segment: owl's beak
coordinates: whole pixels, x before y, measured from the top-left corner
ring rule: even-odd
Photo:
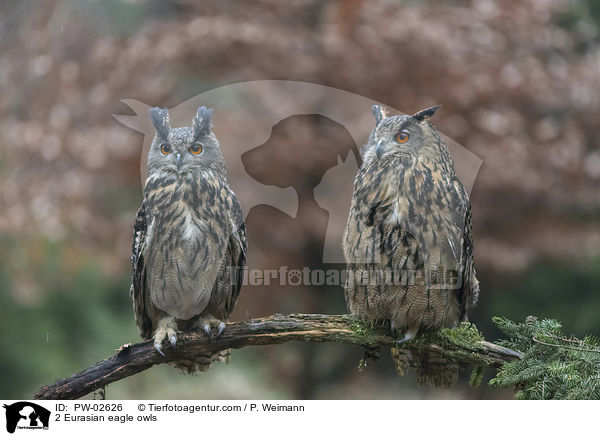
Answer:
[[[378,158],[382,158],[381,157],[383,153],[383,146],[382,142],[384,141],[379,141],[376,146],[375,151]]]
[[[182,158],[181,153],[177,153],[175,157],[176,159],[176,165],[178,170],[180,170],[181,165],[182,161]]]

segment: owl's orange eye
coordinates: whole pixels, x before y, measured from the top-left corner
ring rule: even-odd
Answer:
[[[200,154],[203,150],[203,148],[201,144],[195,143],[196,144],[192,144],[189,149],[190,153],[196,155]]]
[[[161,153],[164,155],[170,154],[172,151],[172,147],[167,143],[162,143],[160,147]]]
[[[404,131],[402,131],[397,134],[396,139],[397,142],[402,144],[407,142],[409,138],[409,136],[408,132]]]

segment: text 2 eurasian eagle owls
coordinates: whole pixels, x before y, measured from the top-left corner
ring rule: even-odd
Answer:
[[[228,185],[226,167],[219,143],[211,128],[212,109],[200,106],[194,119],[192,127],[170,128],[167,109],[154,108],[149,111],[156,133],[148,155],[148,166],[143,201],[136,218],[132,251],[133,281],[131,288],[135,317],[141,336],[145,339],[154,338],[154,348],[162,355],[163,341],[167,340],[171,347],[176,347],[178,330],[197,327],[211,337],[220,335],[238,297],[243,277],[241,270],[245,264],[247,247],[243,215],[235,194]],[[218,353],[212,356],[199,356],[193,361],[177,361],[175,366],[189,373],[207,369],[211,361],[227,353]]]
[[[343,243],[344,252],[350,274],[346,285],[345,298],[351,313],[364,320],[389,320],[393,334],[402,338],[399,342],[410,340],[420,331],[456,326],[459,322],[467,319],[467,310],[477,302],[479,288],[474,269],[470,203],[465,189],[455,174],[452,157],[438,132],[426,119],[434,114],[438,107],[429,108],[412,115],[386,116],[380,106],[373,106],[376,125],[371,133],[365,150],[363,163],[355,178],[352,203]]]

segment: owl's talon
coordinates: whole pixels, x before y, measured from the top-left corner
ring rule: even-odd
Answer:
[[[224,322],[221,322],[218,327],[218,331],[216,337],[220,336],[223,332],[226,326]]]
[[[166,357],[162,350],[162,344],[164,340],[168,339],[172,347],[175,348],[176,342],[177,331],[177,327],[175,318],[171,316],[167,316],[159,320],[156,330],[154,334],[154,347],[157,352],[162,355]]]
[[[415,333],[411,331],[407,331],[405,334],[405,336],[403,338],[396,341],[397,344],[401,344],[406,342],[409,341],[414,338],[416,334]]]
[[[199,317],[196,322],[197,328],[202,329],[208,337],[209,342],[212,342],[216,338],[221,335],[224,330],[226,326],[222,320],[215,318],[212,314],[207,314]],[[212,332],[212,328],[216,329],[215,335]]]
[[[164,357],[166,357],[164,353],[162,351],[162,347],[160,343],[155,343],[154,345],[154,349],[161,355]]]

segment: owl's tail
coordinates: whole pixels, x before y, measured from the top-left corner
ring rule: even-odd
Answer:
[[[396,346],[392,346],[390,352],[395,365],[396,370],[399,375],[402,376],[406,375],[410,368],[416,368],[416,355],[414,351],[402,348]]]
[[[230,357],[230,350],[226,349],[215,353],[198,355],[192,359],[184,359],[169,363],[172,366],[186,374],[193,375],[197,375],[198,373],[207,371],[213,362],[218,362],[229,363]]]
[[[457,361],[446,356],[439,352],[434,350],[416,351],[393,346],[391,349],[391,354],[399,375],[405,375],[411,367],[416,369],[417,382],[422,385],[447,388],[455,384],[458,380],[459,368]]]
[[[448,388],[454,385],[458,380],[459,370],[459,366],[457,361],[446,356],[437,351],[430,350],[422,355],[417,368],[417,381],[422,385],[428,385],[436,387]]]

